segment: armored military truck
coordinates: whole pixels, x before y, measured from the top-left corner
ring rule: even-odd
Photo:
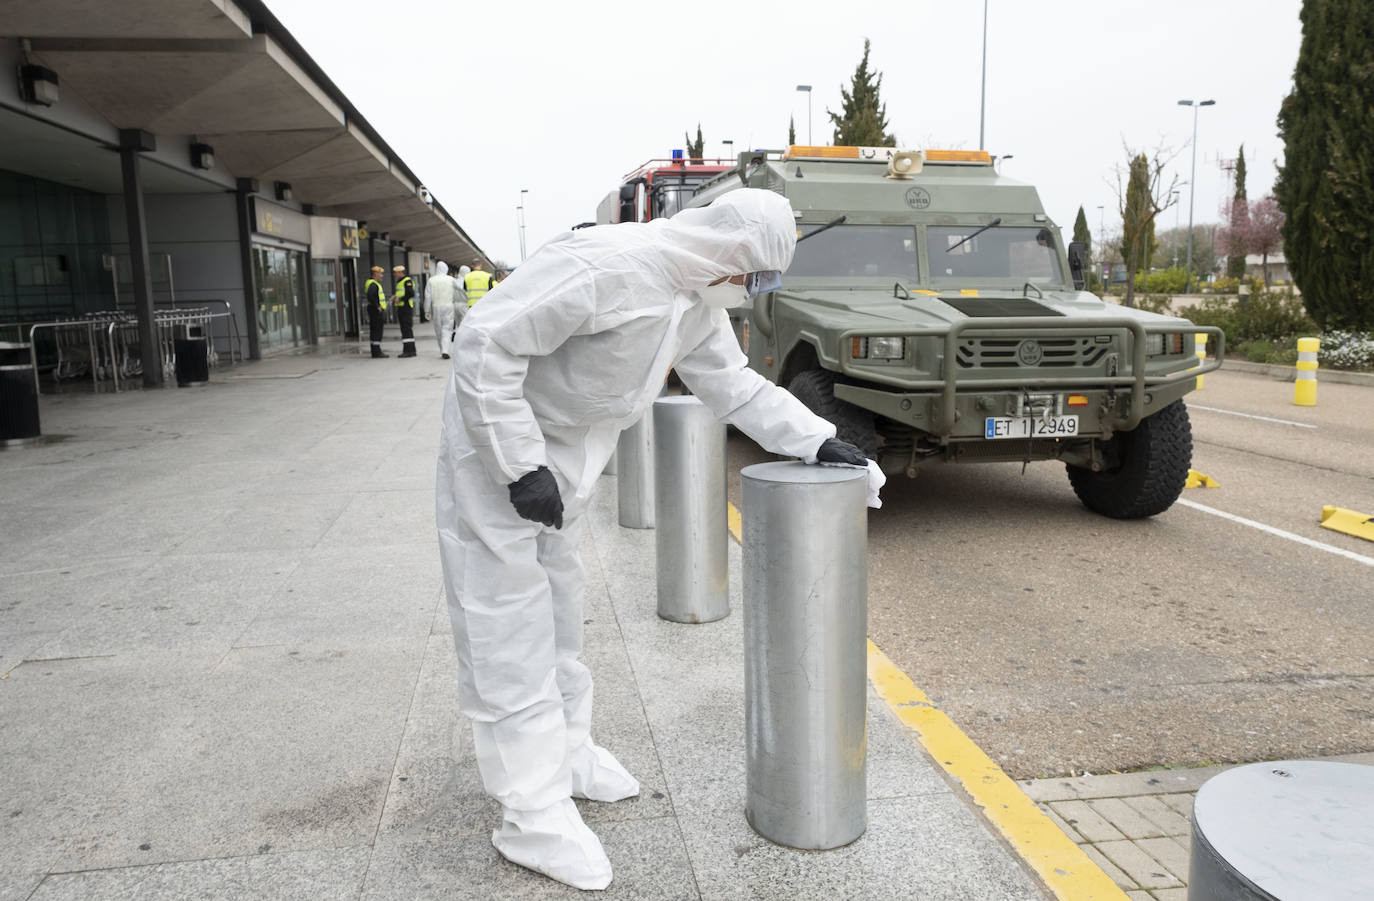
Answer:
[[[840,437],[861,447],[890,475],[914,476],[936,463],[1061,461],[1077,496],[1092,511],[1127,520],[1161,513],[1179,497],[1191,463],[1191,430],[1182,397],[1195,387],[1197,376],[1220,366],[1224,339],[1220,330],[1107,302],[1082,290],[1087,247],[1064,244],[1032,186],[1000,176],[984,151],[792,146],[788,150],[740,153],[737,165],[700,186],[690,204],[698,207],[742,186],[775,190],[788,198],[797,216],[798,248],[778,292],[755,298],[736,324],[751,367],[788,389],[812,410],[836,424]],[[1194,351],[1198,333],[1212,335],[1217,356],[1200,362]]]

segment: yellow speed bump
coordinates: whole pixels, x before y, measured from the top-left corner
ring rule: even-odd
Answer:
[[[1325,528],[1340,532],[1370,541],[1374,541],[1374,518],[1367,514],[1333,506],[1324,506],[1321,515],[1321,525]]]
[[[1208,488],[1220,487],[1219,483],[1210,477],[1195,470],[1190,469],[1185,484],[1185,488],[1203,487]]]

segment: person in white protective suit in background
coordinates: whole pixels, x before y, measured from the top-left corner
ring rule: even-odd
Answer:
[[[771,451],[805,460],[866,465],[859,448],[834,439],[836,428],[748,367],[723,309],[746,301],[746,283],[772,291],[791,260],[796,242],[795,219],[787,200],[773,192],[740,188],[704,208],[685,210],[669,219],[577,230],[553,238],[467,313],[453,345],[464,365],[454,367],[445,397],[437,483],[437,520],[447,596],[457,645],[460,708],[472,721],[476,759],[486,791],[502,803],[503,821],[492,842],[505,858],[581,889],[605,889],[613,874],[599,839],[583,824],[572,797],[611,802],[637,795],[640,785],[590,734],[593,680],[579,658],[582,646],[582,567],[576,551],[583,512],[621,431],[646,413],[671,367],[709,409]]]
[[[428,280],[425,288],[424,305],[433,321],[437,341],[442,358],[449,359],[453,333],[456,327],[456,313],[453,305],[459,299],[458,282],[448,274],[448,265],[440,260],[436,265],[436,274]],[[464,294],[464,307],[466,303]]]

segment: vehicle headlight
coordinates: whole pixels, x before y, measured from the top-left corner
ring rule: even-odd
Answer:
[[[1160,334],[1150,334],[1146,336],[1146,348],[1147,356],[1175,355],[1183,353],[1183,333],[1172,333]]]
[[[854,359],[861,359],[899,360],[905,358],[905,338],[899,336],[881,337],[853,338],[851,342],[851,354]]]

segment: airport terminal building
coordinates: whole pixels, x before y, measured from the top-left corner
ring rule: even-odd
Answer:
[[[484,253],[259,0],[2,0],[0,60],[12,77],[0,80],[0,318],[6,340],[27,340],[32,324],[123,312],[147,341],[158,312],[196,306],[231,314],[243,355],[253,359],[286,349],[367,333],[360,299],[369,266],[391,267],[402,263],[421,284],[436,260],[489,262]],[[41,365],[50,350],[36,334]],[[145,371],[144,385],[161,383]]]

